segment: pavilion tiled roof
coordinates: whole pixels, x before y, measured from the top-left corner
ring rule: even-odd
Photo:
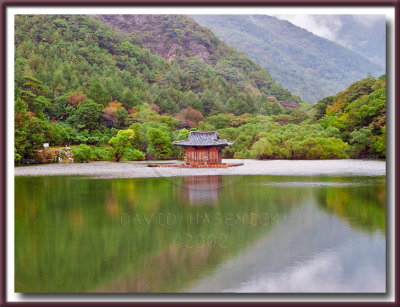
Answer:
[[[190,131],[188,139],[179,141],[174,141],[173,144],[180,146],[227,146],[232,145],[235,143],[233,142],[220,139],[219,138],[218,133],[215,131],[204,132]]]

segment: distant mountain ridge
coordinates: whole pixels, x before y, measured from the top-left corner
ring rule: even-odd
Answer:
[[[201,25],[207,27],[228,44],[235,47],[269,71],[272,77],[279,83],[309,103],[315,103],[322,98],[336,93],[345,88],[351,83],[368,75],[379,76],[385,72],[382,68],[356,53],[346,48],[328,40],[317,36],[308,31],[298,27],[289,22],[265,15],[189,15]]]
[[[286,20],[319,36],[325,38],[345,47],[363,56],[384,69],[386,65],[386,20],[385,15],[371,15],[335,14],[333,15],[276,15],[277,18]]]

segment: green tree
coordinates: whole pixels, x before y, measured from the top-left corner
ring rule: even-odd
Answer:
[[[95,80],[90,86],[88,91],[87,93],[87,97],[91,99],[95,102],[104,106],[109,102],[111,101],[111,97],[106,91],[101,84],[99,80]]]
[[[159,129],[154,128],[150,128],[147,133],[147,138],[149,141],[149,145],[147,148],[147,152],[149,155],[154,157],[158,159],[169,159],[172,155],[171,144],[171,140],[167,133],[166,132]]]
[[[133,139],[135,134],[133,130],[131,129],[127,129],[125,130],[119,130],[116,136],[112,137],[109,142],[109,144],[113,149],[113,153],[116,162],[119,162],[126,152],[132,146],[131,142]]]
[[[127,88],[124,88],[122,92],[122,96],[121,101],[124,107],[128,109],[140,104],[141,102],[139,98],[133,93],[131,89]]]
[[[227,103],[229,110],[230,110],[236,115],[240,115],[248,112],[249,111],[248,106],[245,101],[241,98],[237,97],[232,97],[228,99]]]
[[[125,110],[127,109],[118,109],[115,114],[115,116],[121,127],[124,127],[128,116],[129,115],[128,111]]]
[[[176,137],[173,139],[178,140],[184,140],[188,138],[189,136],[190,131],[188,129],[184,128],[177,131],[175,131],[175,133]],[[172,151],[173,149],[173,154],[175,157],[182,158],[183,156],[184,149],[180,146],[173,146]]]
[[[265,138],[261,138],[261,139],[254,143],[252,147],[251,148],[251,152],[253,156],[259,159],[263,159],[267,158],[272,155],[272,146],[270,142]]]
[[[189,136],[190,131],[189,130],[184,128],[184,129],[179,130],[179,132],[176,138],[176,140],[184,140],[188,138]]]
[[[99,124],[99,119],[103,106],[90,99],[85,99],[83,102],[79,103],[79,104],[76,111],[76,119],[81,128],[86,128],[92,130],[97,128]]]
[[[15,157],[20,157],[20,159],[25,156],[26,152],[25,148],[26,149],[29,145],[29,136],[27,132],[29,122],[31,117],[28,111],[28,106],[22,99],[18,98],[15,102],[14,109],[14,144],[16,153]],[[14,162],[19,163],[19,160]]]
[[[145,155],[142,151],[135,149],[129,148],[126,153],[125,158],[130,161],[140,161],[145,160]]]
[[[314,105],[314,120],[318,120],[325,116],[327,107],[333,104],[334,102],[334,96],[328,96],[318,101],[317,104]]]
[[[92,155],[92,151],[90,147],[88,145],[84,144],[80,144],[77,148],[73,149],[72,148],[72,153],[74,161],[82,163],[83,162],[89,162],[90,159]]]
[[[370,148],[374,140],[373,141],[372,131],[371,127],[362,127],[364,128],[357,129],[351,132],[350,137],[349,144],[351,145],[350,149],[353,157],[359,157],[364,154],[364,155],[368,154]]]
[[[381,158],[386,158],[386,125],[381,128],[381,134],[374,137],[374,140],[372,146],[372,153],[379,156]]]

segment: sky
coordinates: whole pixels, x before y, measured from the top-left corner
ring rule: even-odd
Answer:
[[[385,55],[386,53],[386,16],[382,14],[324,14],[312,14],[308,15],[302,14],[275,14],[274,16],[282,20],[286,20],[297,26],[307,30],[318,36],[322,37],[345,47],[367,58],[371,61],[385,69],[386,61]]]
[[[342,22],[340,18],[341,15],[275,15],[278,19],[286,20],[294,24],[311,32],[316,35],[336,42],[343,45],[343,41],[340,40],[339,33],[342,27]],[[380,20],[384,15],[351,15],[354,21],[361,24],[365,26],[369,26],[373,27],[376,21]]]

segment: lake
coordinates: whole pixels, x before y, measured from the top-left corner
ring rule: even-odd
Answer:
[[[15,177],[15,292],[21,292],[277,292],[386,292],[386,228],[385,177],[296,176],[216,175],[160,178],[98,179],[79,176]]]

